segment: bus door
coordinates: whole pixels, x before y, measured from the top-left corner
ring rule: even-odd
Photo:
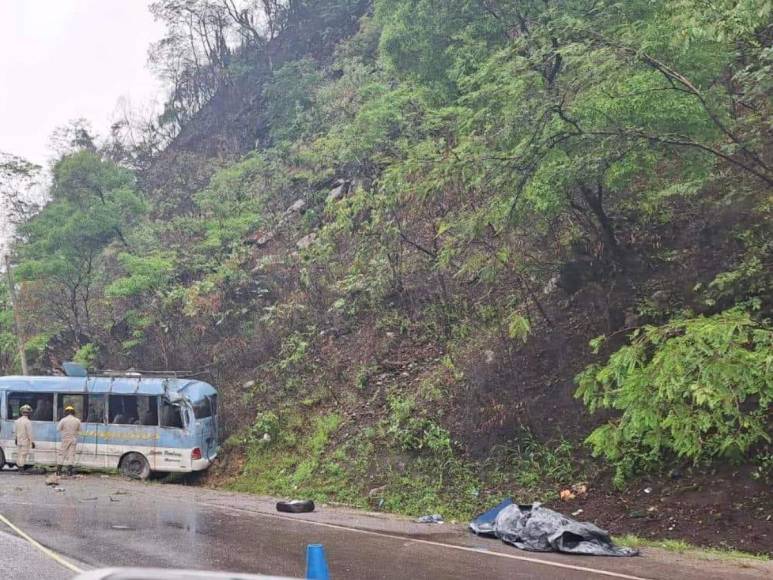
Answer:
[[[217,403],[216,394],[203,397],[200,401],[195,401],[192,405],[197,428],[200,433],[200,440],[199,445],[202,452],[202,458],[207,459],[214,459],[217,453]]]
[[[161,396],[159,404],[160,436],[157,453],[157,469],[161,471],[186,471],[190,469],[190,449],[197,445],[190,440],[186,418],[186,410],[182,403],[182,399],[172,401],[165,396]]]

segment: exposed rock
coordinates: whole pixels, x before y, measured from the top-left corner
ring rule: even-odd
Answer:
[[[245,382],[242,386],[243,389],[250,389],[252,388],[256,385],[256,381],[252,380]]]
[[[299,240],[296,245],[299,250],[304,250],[310,247],[316,239],[317,235],[316,233],[310,233]]]
[[[342,198],[349,193],[349,183],[345,181],[340,181],[338,185],[333,189],[331,190],[326,199],[327,203],[334,202]]]
[[[640,319],[638,315],[635,311],[631,310],[625,310],[625,319],[624,324],[625,328],[630,329],[638,327],[640,323]]]
[[[368,492],[368,497],[371,498],[377,497],[381,495],[387,488],[387,485],[383,485],[372,489]]]
[[[254,245],[258,247],[263,247],[274,238],[274,232],[256,232],[246,238],[244,243],[250,245]]]
[[[551,278],[545,286],[543,290],[543,295],[548,295],[555,291],[558,287],[560,277],[557,275]]]
[[[287,210],[286,213],[290,214],[293,213],[302,213],[306,207],[306,201],[302,199],[299,199],[292,204]]]
[[[651,300],[657,307],[662,309],[667,307],[669,303],[669,297],[668,293],[662,290],[658,290],[651,295]]]
[[[274,238],[274,236],[273,232],[269,232],[259,237],[255,242],[255,243],[258,247],[262,247],[264,246],[270,241]]]

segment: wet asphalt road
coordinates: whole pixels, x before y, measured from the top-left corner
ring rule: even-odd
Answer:
[[[10,579],[33,578],[51,580],[66,580],[72,577],[72,573],[41,553],[22,539],[8,533],[0,532],[0,550],[2,565],[2,577]]]
[[[182,486],[132,482],[113,476],[92,475],[62,480],[60,492],[45,484],[44,476],[23,476],[7,470],[0,474],[0,513],[47,547],[88,567],[117,566],[145,566],[223,570],[302,577],[304,572],[304,549],[309,542],[325,544],[333,579],[544,579],[615,578],[600,571],[642,578],[691,580],[701,578],[761,578],[773,576],[773,568],[768,563],[745,567],[733,564],[689,560],[684,557],[655,553],[638,558],[613,559],[529,554],[466,533],[459,525],[422,526],[403,519],[323,507],[313,514],[277,515],[270,499]],[[2,578],[68,578],[72,575],[37,554],[30,556],[35,568],[5,567]],[[0,554],[35,550],[6,533],[0,536]],[[597,571],[573,569],[532,562],[530,558],[563,566],[600,569]]]

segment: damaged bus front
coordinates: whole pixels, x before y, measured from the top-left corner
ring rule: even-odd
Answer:
[[[204,382],[173,377],[148,377],[134,373],[105,376],[87,376],[50,377],[0,377],[0,464],[14,464],[17,456],[14,438],[14,421],[18,418],[21,406],[27,404],[33,409],[30,417],[36,446],[29,461],[39,465],[55,465],[60,455],[60,443],[56,427],[65,407],[72,405],[82,423],[76,455],[76,466],[100,469],[118,469],[127,476],[145,480],[153,472],[163,473],[200,471],[208,468],[218,454],[217,393],[212,386]]]

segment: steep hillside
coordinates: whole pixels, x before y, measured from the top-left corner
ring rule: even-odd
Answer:
[[[259,31],[240,15],[231,32],[246,37],[237,50],[225,47],[188,72],[208,98],[169,97],[178,128],[171,143],[144,166],[122,167],[105,147],[76,147],[56,164],[51,204],[22,228],[16,256],[28,353],[42,372],[73,356],[93,366],[177,369],[207,377],[221,389],[224,455],[206,482],[261,493],[305,496],[379,509],[463,518],[507,495],[557,503],[560,489],[589,489],[559,508],[597,520],[602,527],[758,551],[770,551],[773,394],[771,308],[771,23],[770,4],[762,0],[706,4],[695,0],[661,1],[482,2],[475,0],[328,0],[287,3],[274,29]],[[9,309],[4,309],[1,363],[12,367]],[[201,2],[200,10],[215,10],[220,4]]]

